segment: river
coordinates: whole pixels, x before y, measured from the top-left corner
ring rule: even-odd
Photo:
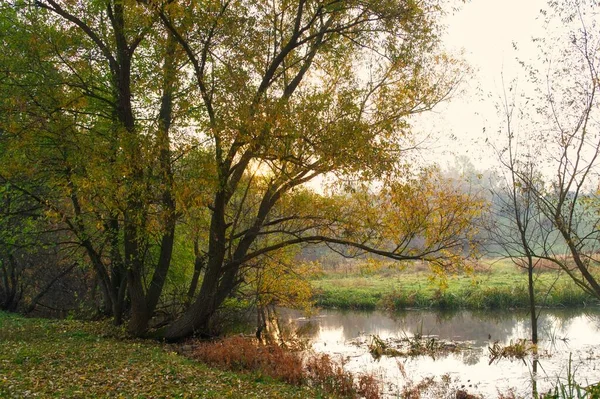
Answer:
[[[347,370],[357,373],[372,373],[383,382],[385,397],[397,397],[407,384],[416,384],[427,378],[433,378],[437,381],[446,381],[446,390],[450,392],[459,389],[488,398],[497,398],[499,392],[506,394],[511,389],[520,397],[532,397],[533,379],[537,381],[538,392],[546,392],[560,378],[564,380],[568,374],[575,375],[576,380],[582,384],[599,382],[600,378],[600,309],[542,310],[538,323],[540,340],[538,347],[539,366],[534,374],[532,356],[519,360],[499,359],[490,363],[490,352],[488,348],[494,344],[505,345],[530,337],[529,315],[525,311],[491,311],[481,312],[463,311],[448,313],[423,310],[412,310],[398,313],[322,310],[314,316],[306,317],[295,311],[284,311],[281,319],[299,328],[310,341],[314,351],[330,354],[334,357],[343,361]],[[456,343],[463,349],[457,352],[435,356],[395,357],[384,356],[375,360],[367,349],[374,335],[384,340],[401,340],[418,336]],[[438,392],[432,396],[440,397]]]

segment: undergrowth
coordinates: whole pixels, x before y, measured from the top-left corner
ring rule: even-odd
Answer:
[[[338,396],[348,398],[359,397],[369,399],[376,399],[381,397],[379,383],[372,375],[367,374],[356,376],[343,369],[343,364],[335,361],[326,354],[305,353],[287,350],[275,344],[264,345],[251,338],[237,336],[211,342],[199,342],[187,343],[187,356],[213,366],[228,370],[239,371],[251,371],[256,375],[263,375],[295,385],[308,385]]]
[[[541,396],[542,399],[600,399],[600,382],[594,384],[586,385],[578,382],[575,374],[575,370],[573,367],[571,355],[570,354],[566,372],[566,378],[562,379],[558,379],[553,389]]]

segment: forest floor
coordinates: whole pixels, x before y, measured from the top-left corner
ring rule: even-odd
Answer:
[[[427,266],[419,262],[402,265],[387,263],[376,264],[358,262],[327,270],[311,281],[315,294],[316,305],[323,308],[354,309],[372,310],[377,309],[397,310],[411,308],[454,309],[502,309],[525,308],[529,306],[527,271],[516,266],[509,260],[488,259],[471,266],[469,271],[463,271],[447,274],[444,279],[434,275]],[[599,303],[573,283],[568,276],[548,266],[535,270],[535,285],[537,305],[549,307],[574,307],[594,305]]]
[[[108,322],[86,322],[71,320],[54,320],[26,318],[16,315],[0,312],[0,398],[27,398],[32,397],[55,398],[273,398],[295,398],[320,397],[319,393],[306,386],[295,386],[279,382],[264,376],[251,373],[236,373],[217,370],[177,354],[172,346],[148,340],[134,340],[126,338],[123,330],[113,326]]]

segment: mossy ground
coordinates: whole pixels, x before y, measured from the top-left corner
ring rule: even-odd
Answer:
[[[55,398],[296,398],[319,397],[319,393],[309,388],[289,385],[255,374],[241,374],[216,370],[178,355],[168,346],[153,341],[127,339],[122,332],[106,322],[86,322],[67,320],[30,319],[0,312],[0,398],[25,398],[32,397]]]

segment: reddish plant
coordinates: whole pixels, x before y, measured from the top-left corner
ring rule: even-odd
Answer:
[[[205,363],[229,370],[242,371],[254,371],[293,384],[298,385],[304,382],[302,360],[299,356],[276,345],[260,345],[254,340],[242,337],[232,337],[223,340],[203,343],[196,346],[190,356]]]
[[[185,350],[186,355],[210,365],[225,369],[237,371],[251,371],[296,385],[309,384],[320,388],[327,392],[344,397],[360,397],[368,399],[377,399],[381,397],[378,381],[371,375],[360,375],[356,381],[352,373],[344,370],[343,365],[331,359],[327,354],[314,354],[306,356],[299,352],[294,352],[273,344],[263,345],[253,339],[241,337],[230,337],[223,340],[187,345],[192,350]]]

